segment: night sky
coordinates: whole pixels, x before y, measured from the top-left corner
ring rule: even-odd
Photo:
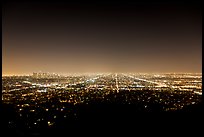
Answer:
[[[41,71],[46,72],[53,72],[61,74],[73,73],[96,72],[143,72],[152,73],[157,72],[161,73],[166,72],[202,72],[202,19],[200,3],[192,2],[171,1],[167,2],[140,2],[132,3],[112,2],[82,3],[48,2],[20,1],[18,2],[6,2],[3,4],[2,31],[2,67],[2,71],[3,75],[20,74],[30,74]]]

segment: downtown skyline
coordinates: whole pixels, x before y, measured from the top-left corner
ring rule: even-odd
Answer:
[[[41,71],[60,74],[79,73],[169,73],[173,72],[178,73],[202,73],[202,21],[201,8],[198,2],[180,2],[174,1],[165,3],[165,2],[146,3],[138,2],[121,4],[123,3],[85,3],[41,2],[24,2],[5,2],[3,6],[2,27],[2,75],[17,75],[30,74]]]

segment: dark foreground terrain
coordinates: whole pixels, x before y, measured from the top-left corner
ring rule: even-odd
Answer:
[[[87,105],[77,105],[73,106],[68,104],[67,105],[73,112],[69,113],[65,119],[64,115],[68,113],[59,113],[52,111],[48,113],[39,113],[31,114],[27,112],[30,116],[20,118],[17,111],[13,105],[3,104],[2,112],[3,116],[2,117],[3,121],[2,124],[4,129],[2,133],[7,136],[25,136],[52,135],[56,136],[61,135],[69,135],[74,134],[74,135],[86,133],[87,134],[97,131],[99,135],[100,133],[113,132],[113,131],[117,133],[125,131],[132,131],[143,134],[148,133],[146,130],[154,129],[161,130],[166,130],[172,125],[174,129],[179,129],[184,127],[188,128],[197,126],[200,127],[195,123],[200,123],[203,112],[201,103],[184,107],[183,109],[171,112],[165,112],[161,110],[162,106],[159,104],[155,104],[149,105],[152,112],[147,112],[147,110],[142,108],[146,104],[126,105],[118,104],[98,103],[94,102]],[[32,122],[39,118],[44,118],[43,122],[42,120],[36,125],[30,126]],[[56,118],[52,120],[53,124],[48,125],[48,119],[55,113]],[[191,125],[192,121],[195,125]]]

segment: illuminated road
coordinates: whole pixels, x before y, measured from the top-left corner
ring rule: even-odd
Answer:
[[[117,73],[115,74],[116,86],[117,94],[119,91],[118,82]]]
[[[158,87],[169,87],[165,84],[163,83],[153,82],[155,81],[150,81],[145,79],[137,78],[133,76],[125,74],[123,74],[124,76],[132,78],[136,80],[147,82],[149,83],[158,85]]]

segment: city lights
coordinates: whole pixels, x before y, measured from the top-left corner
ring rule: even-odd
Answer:
[[[54,74],[43,73],[43,74],[34,73],[30,76],[6,76],[1,79],[3,80],[2,87],[2,101],[6,104],[14,104],[19,109],[19,113],[29,110],[29,112],[41,113],[42,110],[49,113],[54,109],[58,112],[63,113],[67,111],[66,107],[59,107],[63,104],[71,104],[75,106],[82,104],[89,105],[92,101],[96,100],[101,102],[125,104],[137,104],[138,100],[140,102],[156,103],[163,104],[162,111],[174,111],[179,110],[191,104],[196,104],[201,101],[202,89],[202,74],[193,74],[189,73],[181,74],[170,73],[160,74],[153,74],[141,73],[133,74],[117,73],[113,74],[109,73],[103,74],[82,74],[65,76],[61,76]],[[151,111],[150,106],[146,103],[144,106],[144,111]],[[53,105],[50,107],[44,107],[41,105],[49,102]],[[55,115],[53,119],[57,119],[57,115]]]

